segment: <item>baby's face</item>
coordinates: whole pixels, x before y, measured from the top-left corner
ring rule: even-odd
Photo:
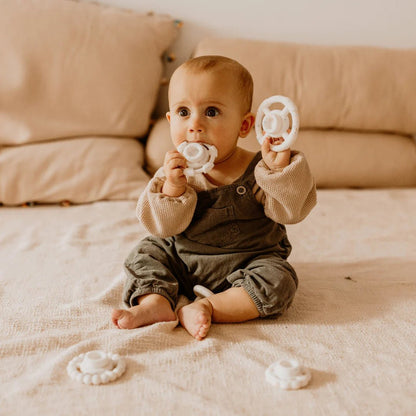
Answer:
[[[182,141],[195,142],[202,142],[216,146],[218,151],[216,162],[224,160],[234,152],[244,121],[245,114],[242,108],[241,97],[236,83],[231,74],[226,72],[213,72],[209,71],[197,73],[182,69],[179,69],[172,77],[169,90],[169,110],[167,117],[170,123],[171,137],[176,148]]]

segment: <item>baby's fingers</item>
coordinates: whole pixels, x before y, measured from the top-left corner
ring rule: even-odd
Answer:
[[[261,144],[261,148],[263,159],[271,150],[271,139],[270,137],[266,137],[263,141],[262,146]]]
[[[166,161],[165,163],[165,167],[166,167],[169,169],[184,169],[186,166],[186,160],[182,158],[176,157],[178,158],[173,158]]]
[[[182,169],[186,167],[186,160],[180,153],[175,150],[173,150],[166,153],[164,163],[165,168],[173,169],[178,168],[182,168]]]
[[[165,162],[175,158],[183,158],[183,155],[176,150],[169,150],[165,155],[165,159],[164,157]]]

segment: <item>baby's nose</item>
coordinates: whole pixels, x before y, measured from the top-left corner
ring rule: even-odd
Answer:
[[[200,117],[195,117],[190,120],[190,123],[188,127],[188,131],[192,133],[199,133],[203,132],[203,126],[199,118]]]
[[[190,127],[189,130],[189,132],[193,133],[197,132],[195,133],[200,133],[202,132],[202,128],[198,128]]]

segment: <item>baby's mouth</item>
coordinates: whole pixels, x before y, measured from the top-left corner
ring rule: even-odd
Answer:
[[[196,142],[201,143],[206,142],[207,138],[204,134],[196,133],[192,134],[189,134],[186,139],[186,141],[191,142]]]

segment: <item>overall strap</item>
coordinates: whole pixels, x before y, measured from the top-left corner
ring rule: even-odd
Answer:
[[[261,159],[262,157],[260,150],[254,157],[241,177],[236,180],[235,183],[244,183],[249,184],[247,185],[251,187],[254,186],[255,179],[254,175],[254,171],[257,164]]]

